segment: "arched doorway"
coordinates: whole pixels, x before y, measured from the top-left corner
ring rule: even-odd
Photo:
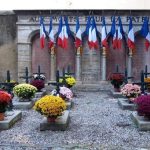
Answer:
[[[113,49],[112,44],[112,37],[109,37],[108,40],[109,46],[109,50],[107,51],[106,66],[107,66],[106,73],[106,79],[107,77],[107,80],[111,73],[117,72],[116,71],[116,65],[120,66],[119,67],[119,72],[125,73],[124,72],[125,68],[127,64],[126,65],[127,59],[127,50],[125,46],[126,44],[124,40],[122,43],[122,49]]]
[[[45,73],[46,79],[46,81],[50,80],[50,55],[49,53],[47,40],[45,40],[45,48],[43,49],[40,48],[40,37],[39,33],[35,35],[32,39],[32,70],[31,68],[32,72],[32,73],[36,73],[38,70],[38,66],[39,64],[41,68],[41,72]]]
[[[88,38],[87,36],[83,36],[83,45],[82,62],[82,82],[85,84],[97,84],[100,79],[100,46],[96,49],[91,49],[90,51],[88,43]],[[100,40],[99,38],[98,40]]]
[[[135,37],[135,41],[136,49],[134,54],[133,55],[133,72],[134,80],[140,80],[140,74],[141,70],[144,70],[145,69],[145,65],[148,65],[148,70],[150,73],[150,48],[149,51],[146,51],[145,46],[145,39],[139,35],[139,32]]]
[[[71,36],[69,36],[68,43],[68,45],[66,49],[64,49],[58,46],[56,46],[56,62],[57,66],[56,64],[58,71],[59,69],[61,76],[62,74],[63,67],[64,68],[66,72],[69,65],[70,71],[75,73],[75,56],[76,52],[74,44],[74,38],[71,34]]]

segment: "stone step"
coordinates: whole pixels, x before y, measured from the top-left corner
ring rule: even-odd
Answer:
[[[112,86],[109,82],[105,81],[100,81],[99,83],[95,84],[77,84],[71,89],[76,92],[76,91],[91,92],[95,92],[101,91],[105,90],[103,91],[108,91],[112,90]]]

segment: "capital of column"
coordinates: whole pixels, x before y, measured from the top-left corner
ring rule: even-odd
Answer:
[[[103,47],[102,50],[102,55],[105,56],[106,56],[106,47]]]
[[[51,47],[50,52],[51,55],[55,55],[55,47],[53,47],[55,46]]]
[[[129,49],[129,57],[132,57],[133,55],[133,51],[130,47]]]
[[[78,47],[76,51],[76,53],[77,55],[81,55],[82,51],[82,47]]]

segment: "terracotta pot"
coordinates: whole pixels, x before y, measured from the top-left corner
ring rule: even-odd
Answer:
[[[54,123],[55,122],[57,117],[47,117],[47,122],[52,123]]]
[[[3,121],[5,116],[5,113],[0,113],[0,121]]]

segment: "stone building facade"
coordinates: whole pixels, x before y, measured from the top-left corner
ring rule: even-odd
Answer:
[[[16,48],[17,46],[16,52],[17,56],[16,61],[17,66],[13,69],[17,69],[17,75],[18,81],[21,81],[20,76],[22,76],[24,68],[28,66],[30,74],[36,72],[39,64],[43,73],[44,71],[48,81],[49,80],[55,80],[55,75],[56,69],[62,71],[63,68],[67,69],[68,66],[70,66],[72,72],[74,72],[77,79],[79,83],[88,84],[97,84],[102,81],[106,81],[111,73],[114,72],[117,64],[119,65],[119,71],[124,72],[125,67],[127,67],[129,76],[131,75],[135,77],[134,80],[139,80],[140,71],[144,69],[145,65],[148,65],[148,70],[150,70],[150,50],[145,52],[144,39],[139,33],[145,16],[150,16],[150,11],[110,11],[104,11],[100,10],[90,11],[85,10],[81,11],[70,10],[66,11],[58,11],[54,10],[50,11],[34,11],[14,11],[17,20],[16,23]],[[69,38],[69,45],[67,49],[63,49],[55,45],[55,54],[48,48],[48,39],[45,43],[46,45],[44,49],[40,49],[39,28],[39,17],[42,16],[44,17],[44,21],[46,28],[47,33],[49,29],[49,17],[53,15],[53,26],[55,35],[55,39],[57,39],[57,35],[59,20],[60,15],[64,16],[68,16],[69,25],[72,32],[71,36]],[[113,14],[116,16],[116,24],[118,24],[118,16],[120,16],[122,20],[123,28],[125,32],[125,36],[121,50],[114,50],[112,47],[112,37],[108,37],[109,46],[109,50],[104,50],[101,46],[101,36],[102,20],[102,16],[105,16],[106,22],[107,32],[109,32],[111,27]],[[94,16],[97,26],[98,31],[99,47],[97,50],[90,50],[87,43],[87,38],[84,34],[87,18],[89,15]],[[129,16],[132,16],[133,23],[135,34],[136,49],[135,52],[130,51],[127,46],[127,36],[128,32]],[[82,52],[80,55],[79,50],[76,50],[74,44],[76,23],[75,16],[79,16],[80,23],[82,32],[83,44]]]

